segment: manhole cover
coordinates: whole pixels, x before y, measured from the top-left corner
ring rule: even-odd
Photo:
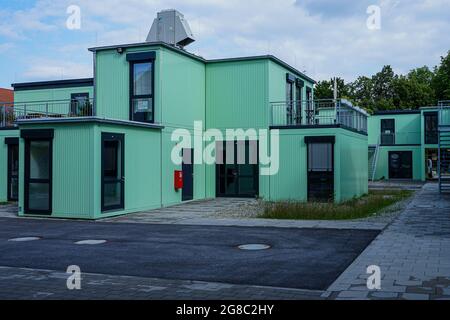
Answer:
[[[244,250],[266,250],[271,248],[271,246],[270,245],[262,244],[246,244],[238,246],[239,249]]]
[[[81,240],[83,241],[79,241],[75,242],[75,244],[82,245],[95,245],[102,244],[108,242],[105,240]]]
[[[38,237],[21,237],[17,238],[13,238],[8,240],[8,241],[15,242],[22,242],[33,241],[40,240],[40,238]]]

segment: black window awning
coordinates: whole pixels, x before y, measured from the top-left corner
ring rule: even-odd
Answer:
[[[24,130],[21,130],[21,138],[26,139],[53,139],[54,137],[54,130],[52,129],[28,129]]]
[[[304,138],[304,140],[306,144],[315,143],[335,143],[335,136],[308,136]]]
[[[6,145],[12,145],[19,144],[19,138],[17,137],[6,137],[4,141]]]

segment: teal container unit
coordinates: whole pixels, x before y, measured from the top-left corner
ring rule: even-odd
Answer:
[[[307,129],[280,129],[280,161],[278,173],[269,177],[270,192],[267,198],[271,201],[306,201],[311,200],[312,183],[312,162],[318,159],[310,159],[312,149],[308,141],[312,144],[329,144],[330,148],[326,153],[319,153],[322,159],[325,154],[330,157],[327,164],[330,175],[329,185],[332,196],[335,202],[340,202],[360,196],[368,192],[367,175],[367,136],[361,133],[357,133],[343,128],[318,128]]]
[[[140,58],[152,61],[151,103],[153,107],[153,118],[150,122],[164,126],[161,132],[161,150],[158,182],[162,187],[161,206],[167,206],[183,202],[183,192],[174,189],[173,184],[174,171],[183,171],[182,165],[173,163],[171,157],[172,149],[177,145],[177,141],[173,141],[172,136],[176,130],[181,130],[186,139],[193,141],[195,136],[202,135],[194,132],[194,122],[200,122],[205,128],[205,111],[206,65],[204,59],[161,43],[152,45],[144,44],[127,46],[119,50],[115,47],[108,47],[91,49],[95,55],[96,101],[95,101],[97,117],[108,119],[117,119],[125,121],[134,121],[131,115],[130,105],[132,95],[130,81],[132,74],[133,62]],[[205,164],[195,164],[192,169],[193,175],[192,197],[186,195],[184,198],[189,200],[204,199],[206,195],[205,182],[206,168]],[[197,151],[193,147],[192,154]]]
[[[376,157],[374,151],[371,152],[372,157],[368,165],[376,169],[373,176],[375,180],[384,179],[406,179],[424,181],[435,176],[438,156],[438,107],[424,107],[416,110],[394,110],[377,112],[369,118],[369,145],[373,150],[377,150],[378,155]],[[433,172],[430,177],[428,170],[428,161],[432,159]]]
[[[33,114],[47,113],[57,115],[69,115],[74,101],[81,97],[87,101],[92,100],[94,95],[94,82],[92,78],[79,79],[24,83],[20,83],[12,84],[14,91],[14,104],[17,111],[17,115],[22,115],[22,113]]]
[[[259,139],[260,129],[270,133],[269,129],[273,115],[271,108],[271,101],[282,101],[286,100],[287,78],[299,79],[299,90],[294,90],[294,85],[292,89],[293,95],[292,99],[303,99],[309,91],[312,96],[314,81],[301,73],[272,56],[257,57],[216,60],[208,62],[206,76],[206,121],[208,129],[216,129],[220,131],[226,142],[226,129],[241,129],[245,136],[235,140],[246,140],[258,144],[259,149],[264,148],[270,151],[270,145],[263,146]],[[236,191],[223,194],[221,190],[222,182],[227,177],[221,176],[220,168],[212,167],[207,168],[206,197],[223,196],[241,196],[247,192],[249,182],[241,183],[247,185],[242,191],[238,185]],[[269,176],[260,174],[261,166],[253,170],[253,184],[257,189],[254,195],[267,200],[270,196]],[[239,176],[241,171],[251,171],[249,167],[242,167],[236,166],[232,169],[228,166],[225,170],[231,170]],[[238,177],[237,180],[244,181],[252,179],[248,174],[247,177]],[[287,155],[280,154],[280,158]]]
[[[161,127],[154,125],[137,126],[126,123],[95,119],[80,120],[28,122],[24,121],[19,123],[21,133],[20,146],[20,178],[19,215],[44,216],[63,218],[97,219],[117,215],[156,208],[161,206],[160,170],[161,166]],[[42,175],[41,179],[48,179],[48,183],[40,181],[43,192],[27,193],[36,182],[31,178],[36,175]],[[42,146],[33,145],[44,141],[51,141],[50,147],[43,152]],[[122,139],[119,144],[113,144],[118,136]],[[46,132],[50,132],[48,136],[41,136]]]
[[[17,173],[15,169],[18,155],[17,148],[18,138],[19,134],[19,130],[6,130],[0,129],[0,199],[0,203],[5,202],[11,201],[15,201],[16,195],[18,188]]]

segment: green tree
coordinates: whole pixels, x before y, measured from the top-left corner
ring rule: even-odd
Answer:
[[[334,80],[333,78],[328,81],[327,80],[319,81],[316,85],[314,93],[316,99],[333,99],[334,97]],[[345,83],[344,79],[338,77],[336,80],[337,84],[338,98],[348,98],[349,96],[349,92],[348,87]]]
[[[434,71],[435,75],[432,82],[432,86],[435,92],[437,100],[450,100],[450,50],[445,57],[441,57],[441,61],[440,65],[435,67]]]
[[[349,89],[349,96],[351,101],[355,103],[355,104],[368,110],[374,110],[373,105],[372,88],[373,86],[372,79],[365,76],[360,76],[353,82],[348,85]]]

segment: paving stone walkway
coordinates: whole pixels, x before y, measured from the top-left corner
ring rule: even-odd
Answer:
[[[283,300],[320,300],[321,291],[241,285],[196,281],[162,279],[111,275],[81,273],[81,290],[69,290],[66,284],[69,274],[59,271],[4,267],[0,267],[0,299],[11,300],[54,300],[58,299],[71,300],[158,300]]]
[[[328,289],[323,295],[324,298],[335,299],[411,299],[415,300],[424,299],[450,299],[450,195],[439,194],[436,184],[427,184],[415,196],[406,209],[390,226],[385,229]],[[378,265],[381,269],[381,290],[368,290],[366,284],[368,276],[366,270],[369,265]]]

